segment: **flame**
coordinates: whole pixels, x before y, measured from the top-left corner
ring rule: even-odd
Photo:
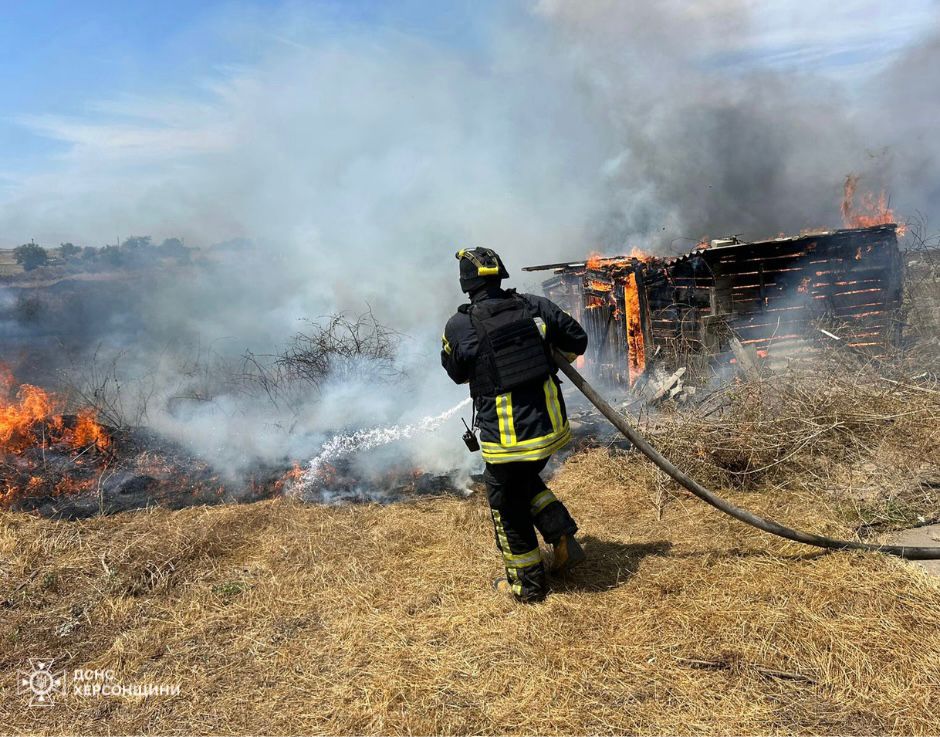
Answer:
[[[855,201],[859,176],[850,174],[845,178],[843,199],[840,207],[845,227],[850,228],[861,228],[893,223],[896,222],[895,214],[889,206],[888,197],[883,190],[877,197],[872,193],[866,193],[861,196],[859,205],[857,207]],[[903,235],[904,229],[899,227],[899,234]]]
[[[0,399],[0,448],[9,452],[18,453],[33,444],[33,430],[36,425],[52,415],[53,405],[49,395],[41,389],[24,383],[19,389],[13,399]],[[61,425],[61,417],[57,423]]]
[[[110,438],[102,426],[97,423],[94,412],[84,408],[78,412],[76,426],[72,432],[71,443],[72,447],[77,449],[87,447],[93,444],[100,449],[107,448],[110,444]]]
[[[652,261],[655,257],[651,254],[637,247],[632,247],[628,255],[616,257],[604,257],[599,252],[591,251],[585,261],[587,270],[601,270],[607,267],[612,267],[628,265],[633,261],[640,261],[646,263]]]
[[[61,414],[61,402],[53,395],[41,388],[30,384],[21,384],[14,394],[15,379],[7,366],[0,365],[0,452],[19,453],[31,446],[44,443],[50,445],[63,442],[75,449],[84,448],[93,444],[100,449],[106,448],[111,442],[107,432],[97,421],[95,412],[90,409],[78,410],[74,427],[67,427]]]
[[[106,430],[97,422],[95,413],[90,409],[79,410],[73,421],[66,422],[61,413],[62,402],[54,395],[34,385],[24,384],[17,386],[10,368],[0,364],[0,461],[6,462],[12,455],[16,460],[7,467],[20,469],[30,477],[17,480],[4,479],[5,488],[0,493],[0,501],[8,502],[23,494],[38,493],[43,487],[58,493],[73,493],[88,488],[93,483],[90,479],[76,480],[66,475],[57,480],[46,473],[41,461],[26,451],[37,448],[64,453],[79,451],[72,459],[79,466],[90,457],[84,453],[91,449],[103,450],[110,445],[111,440]]]
[[[645,369],[645,346],[642,328],[639,292],[635,272],[628,273],[624,288],[628,353],[629,382],[632,386]]]
[[[613,310],[611,317],[618,320],[621,313],[611,293],[615,284],[623,283],[626,320],[629,378],[631,386],[646,368],[644,337],[636,272],[640,268],[636,262],[648,263],[654,260],[654,255],[634,246],[627,255],[618,257],[602,257],[598,252],[591,252],[585,260],[586,271],[608,271],[614,282],[605,282],[590,278],[586,273],[584,286],[586,290],[594,293],[584,293],[586,314],[601,307],[609,306]]]
[[[304,470],[299,463],[295,461],[291,469],[284,473],[274,484],[274,488],[277,493],[282,493],[289,492],[295,483],[299,482],[304,477]]]
[[[797,288],[797,292],[802,293],[808,293],[809,284],[811,280],[809,277],[805,277],[801,280],[800,284]]]

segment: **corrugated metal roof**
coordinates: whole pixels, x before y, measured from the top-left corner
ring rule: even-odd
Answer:
[[[895,222],[862,228],[853,228],[804,232],[795,236],[783,236],[771,239],[735,243],[707,248],[697,248],[685,254],[670,258],[654,256],[657,265],[670,266],[687,260],[693,256],[709,252],[713,253],[720,251],[722,254],[744,249],[790,242],[796,242],[823,237],[855,233],[864,233],[880,231],[896,231],[898,226]],[[574,268],[584,268],[586,263],[583,259],[578,261],[523,267],[523,271],[553,270],[557,273]],[[630,256],[622,256],[600,257],[600,261],[630,260]]]

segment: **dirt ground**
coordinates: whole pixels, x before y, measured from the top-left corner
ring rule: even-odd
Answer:
[[[825,554],[747,529],[677,490],[662,489],[644,461],[599,449],[571,458],[551,485],[580,522],[589,560],[539,605],[524,606],[501,598],[489,585],[500,569],[484,499],[437,498],[388,506],[314,507],[281,500],[239,506],[133,513],[75,523],[53,522],[10,513],[0,513],[0,725],[9,733],[526,734],[937,734],[940,730],[940,580],[912,564],[877,554]],[[31,658],[53,658],[71,688],[76,669],[98,670],[105,684],[179,685],[179,695],[121,696],[55,695],[53,706],[32,706],[17,686]],[[749,508],[824,534],[852,535],[840,512],[822,494],[777,490],[728,494]]]
[[[935,546],[940,546],[940,524],[934,524],[905,530],[893,536],[891,541],[901,545],[930,547]],[[927,572],[940,577],[940,560],[929,560],[927,561],[918,561],[915,563]]]

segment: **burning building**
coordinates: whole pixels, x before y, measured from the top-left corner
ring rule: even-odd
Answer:
[[[524,271],[553,271],[553,276],[542,284],[546,295],[583,323],[591,339],[585,364],[599,378],[631,386],[654,365],[668,369],[694,361],[730,360],[734,342],[754,348],[759,357],[778,357],[809,348],[823,329],[852,347],[877,353],[899,340],[901,324],[896,315],[902,299],[902,268],[895,223],[821,232],[746,243],[733,238],[711,241],[678,258],[659,258],[636,252],[624,257],[591,257],[583,261],[526,267]]]

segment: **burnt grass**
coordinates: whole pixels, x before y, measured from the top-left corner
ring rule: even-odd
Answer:
[[[0,464],[0,483],[15,491],[9,494],[6,506],[13,511],[31,512],[54,519],[79,519],[101,514],[111,514],[157,506],[174,509],[197,505],[255,501],[279,494],[278,481],[285,469],[260,466],[256,470],[237,480],[225,479],[209,464],[188,452],[180,445],[146,429],[117,429],[105,427],[111,443],[104,449],[92,446],[77,450],[58,444],[43,446],[41,436],[38,443],[17,455],[7,454]],[[65,415],[63,422],[74,421],[74,416]]]
[[[296,493],[292,485],[303,468],[286,457],[277,463],[256,463],[251,470],[226,475],[179,444],[145,428],[121,429],[103,427],[111,441],[104,449],[93,445],[77,449],[47,440],[54,432],[33,426],[34,444],[18,454],[6,453],[0,462],[0,489],[7,488],[7,494],[0,497],[0,506],[12,511],[27,512],[54,519],[74,520],[156,507],[177,510],[192,506],[253,502]],[[307,486],[300,498],[312,503],[385,503],[444,495],[464,495],[470,488],[481,489],[480,476],[473,476],[458,486],[452,474],[433,474],[405,467],[394,467],[379,475],[363,475],[349,459],[340,459],[331,467],[329,477]],[[75,423],[75,415],[63,415],[62,422],[67,427]]]

